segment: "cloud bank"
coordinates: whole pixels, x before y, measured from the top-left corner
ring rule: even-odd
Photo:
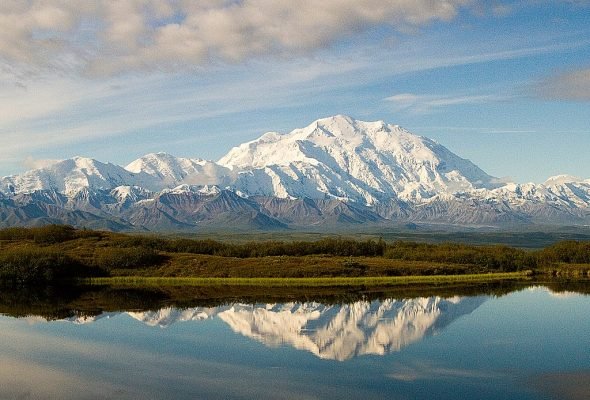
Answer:
[[[239,62],[254,57],[275,56],[284,57],[305,54],[331,46],[348,37],[381,26],[388,26],[401,32],[438,20],[452,20],[462,8],[470,4],[473,0],[327,0],[319,2],[312,0],[207,0],[199,1],[177,0],[131,0],[121,1],[99,0],[90,2],[85,0],[3,0],[0,4],[0,68],[7,70],[39,69],[76,70],[90,74],[106,75],[138,69],[175,70],[199,67],[214,62]]]

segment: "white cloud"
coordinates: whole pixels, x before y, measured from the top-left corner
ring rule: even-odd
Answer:
[[[590,101],[590,68],[586,68],[558,74],[544,80],[536,85],[535,91],[540,97],[551,100],[582,101]]]
[[[247,0],[239,1],[217,0],[200,1],[168,0],[133,0],[121,1],[99,0],[91,2],[84,0],[4,0],[0,5],[0,59],[9,65],[18,65],[22,68],[71,68],[97,74],[109,74],[120,71],[142,69],[176,69],[202,65],[213,61],[236,62],[253,57],[270,55],[287,56],[304,54],[328,47],[342,39],[377,26],[387,25],[401,31],[437,20],[452,20],[461,8],[470,4],[473,0],[388,0],[327,0],[319,2],[312,0]]]
[[[23,163],[24,167],[28,170],[48,167],[58,162],[59,162],[59,160],[49,159],[36,159],[31,156],[27,156],[24,161]]]

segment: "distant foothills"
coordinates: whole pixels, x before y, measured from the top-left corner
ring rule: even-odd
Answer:
[[[486,173],[470,161],[456,155],[433,140],[413,134],[398,126],[381,122],[365,122],[339,115],[315,121],[306,127],[284,134],[269,132],[256,139],[233,148],[217,162],[198,159],[180,158],[164,153],[147,154],[124,167],[87,158],[78,157],[56,162],[49,166],[0,179],[0,227],[68,224],[77,227],[114,230],[170,231],[319,229],[334,230],[352,225],[378,227],[434,225],[439,226],[482,227],[588,226],[590,222],[590,181],[564,175],[550,178],[542,184],[520,184],[502,181]]]

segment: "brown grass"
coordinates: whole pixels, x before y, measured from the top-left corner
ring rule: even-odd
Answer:
[[[414,275],[445,275],[484,272],[477,269],[462,265],[455,265],[427,262],[410,262],[374,257],[351,257],[315,256],[292,257],[286,256],[277,256],[257,258],[239,258],[177,253],[170,253],[168,261],[163,265],[137,270],[112,269],[112,276],[130,276],[191,277],[272,277],[289,278],[312,277],[326,277],[391,276]]]

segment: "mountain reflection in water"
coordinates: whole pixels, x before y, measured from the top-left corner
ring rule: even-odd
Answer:
[[[198,307],[183,309],[168,307],[156,311],[126,312],[129,316],[150,326],[158,326],[164,328],[181,321],[196,321],[217,318],[224,322],[235,332],[271,347],[286,345],[309,352],[320,358],[341,361],[367,354],[382,355],[399,350],[442,329],[460,316],[470,313],[487,300],[487,296],[442,298],[434,296],[401,300],[389,299],[381,301],[357,301],[350,304],[330,305],[314,302],[246,305],[248,304],[235,304],[217,307]],[[101,318],[114,316],[112,312],[92,317],[74,317],[67,320],[77,323],[89,323]]]
[[[587,398],[588,386],[584,383],[590,369],[590,355],[587,350],[590,327],[590,286],[586,283],[551,282],[542,286],[528,283],[459,286],[408,287],[387,291],[358,288],[316,290],[220,287],[178,288],[173,287],[139,288],[96,287],[0,290],[0,399],[196,399],[329,399],[379,399],[386,398],[437,399],[477,398],[484,400],[506,399],[531,400],[554,398],[573,400]]]

